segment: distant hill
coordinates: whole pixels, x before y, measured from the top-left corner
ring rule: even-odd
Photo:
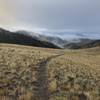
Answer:
[[[3,29],[0,29],[0,43],[7,43],[14,44],[25,45],[34,46],[48,48],[61,48],[52,43],[45,41],[40,40],[31,36],[27,34],[19,33],[15,32],[11,32]]]
[[[34,46],[38,47],[51,48],[55,48],[60,49],[58,48],[71,49],[78,49],[89,48],[96,47],[100,46],[100,40],[86,39],[81,38],[73,40],[67,40],[67,39],[65,40],[59,37],[53,36],[55,37],[51,36],[45,35],[37,33],[25,31],[21,31],[13,32],[8,31],[1,28],[0,29],[0,43],[4,43],[17,44],[23,45]]]
[[[99,47],[100,45],[100,40],[96,40],[86,39],[80,39],[80,41],[78,42],[70,42],[64,45],[64,48],[75,49],[81,49],[86,48]]]

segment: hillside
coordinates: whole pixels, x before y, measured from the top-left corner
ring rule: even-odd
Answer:
[[[16,31],[16,33],[29,35],[35,38],[36,39],[43,41],[44,41],[54,44],[59,47],[62,48],[63,48],[63,45],[66,44],[67,41],[62,39],[63,38],[61,38],[57,36],[52,36],[44,34],[46,32],[41,33],[43,34],[39,33],[37,33],[26,31],[25,31],[21,30],[23,31],[19,30],[21,31]]]
[[[68,49],[81,49],[90,48],[97,47],[99,46],[100,48],[100,41],[99,39],[95,39],[81,38],[71,40],[63,39],[59,37],[55,36],[50,36],[37,33],[25,31],[21,31],[11,32],[4,29],[0,28],[0,43],[6,43],[15,44],[22,45],[31,46],[42,47],[47,48],[62,49],[60,48],[65,49],[63,48]]]
[[[79,50],[66,50],[52,49],[48,49],[33,47],[22,46],[16,45],[4,44],[0,44],[0,100],[99,100],[100,98],[100,48],[85,49]]]
[[[75,49],[80,49],[89,48],[98,47],[99,46],[100,48],[100,40],[96,39],[97,40],[93,39],[94,40],[90,39],[79,39],[79,41],[77,42],[69,42],[64,45],[64,48]]]
[[[51,48],[61,48],[57,46],[52,43],[45,41],[40,40],[33,37],[27,34],[22,33],[12,32],[2,29],[0,29],[0,43],[4,43],[17,44],[21,45],[34,46],[38,47]]]

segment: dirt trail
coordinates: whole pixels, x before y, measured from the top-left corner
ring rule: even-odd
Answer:
[[[49,57],[45,60],[39,63],[38,66],[37,79],[38,84],[37,88],[38,86],[37,93],[37,100],[49,100],[49,95],[48,86],[48,82],[47,69],[47,65],[49,61],[57,57],[64,55],[65,54],[58,54],[60,55],[56,55]]]

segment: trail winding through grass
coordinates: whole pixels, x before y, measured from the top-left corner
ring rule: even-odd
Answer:
[[[48,89],[48,81],[47,70],[47,66],[48,62],[57,57],[64,55],[65,54],[58,54],[60,55],[56,55],[49,57],[45,60],[41,61],[38,65],[37,79],[38,84],[37,95],[37,100],[49,100],[49,94],[50,96]]]

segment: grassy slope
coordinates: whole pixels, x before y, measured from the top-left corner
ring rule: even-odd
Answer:
[[[11,45],[0,44],[0,96],[1,100],[52,100],[99,100],[100,98],[100,48],[87,49],[79,50],[60,50],[48,49],[32,47],[23,46]]]

